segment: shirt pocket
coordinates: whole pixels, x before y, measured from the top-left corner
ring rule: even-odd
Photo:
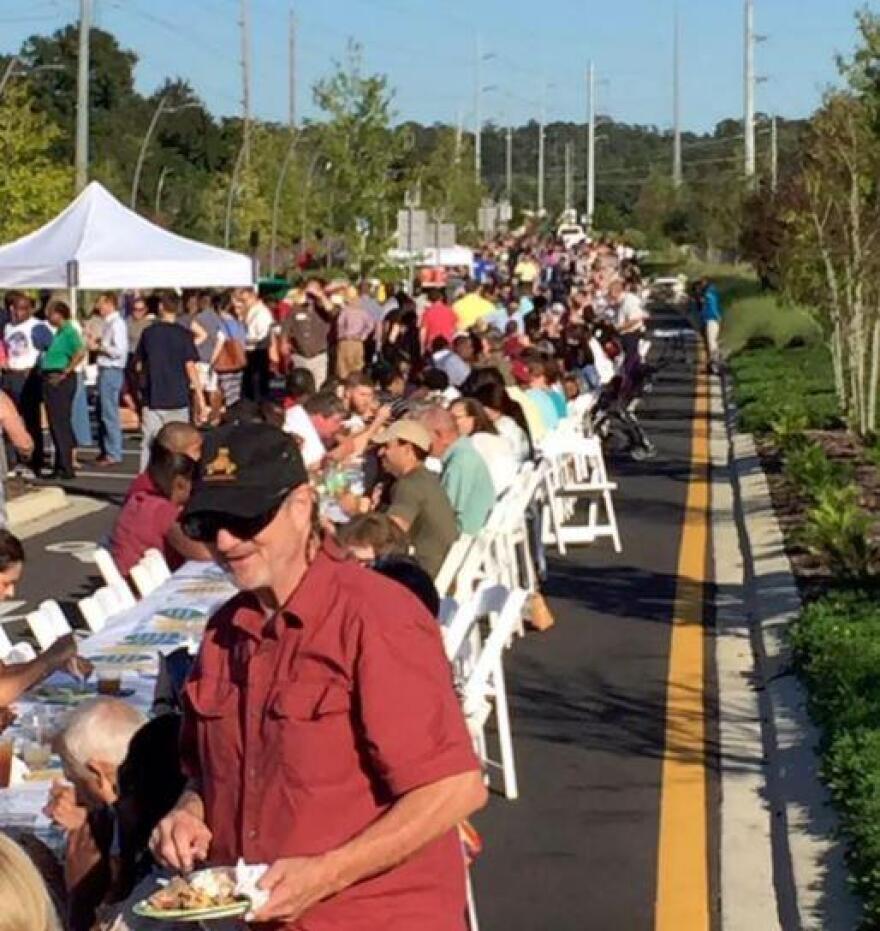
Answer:
[[[226,680],[207,678],[189,680],[185,687],[186,711],[194,716],[198,752],[204,784],[227,782],[239,776],[241,765],[241,742],[239,712],[239,690],[234,684]]]
[[[269,745],[276,748],[280,764],[290,782],[302,785],[332,784],[341,782],[351,775],[352,767],[357,765],[351,717],[351,696],[345,685],[338,682],[282,682],[268,703],[267,734]]]

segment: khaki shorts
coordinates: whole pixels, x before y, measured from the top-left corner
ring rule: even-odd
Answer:
[[[197,367],[199,378],[199,383],[202,390],[210,393],[218,391],[218,381],[217,374],[208,362],[198,362]]]

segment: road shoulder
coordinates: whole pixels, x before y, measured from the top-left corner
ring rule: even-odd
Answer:
[[[818,931],[848,931],[858,925],[859,906],[848,887],[842,844],[837,838],[837,821],[827,792],[818,777],[817,732],[808,716],[805,693],[793,672],[786,629],[802,607],[765,477],[751,436],[738,433],[732,404],[716,379],[712,391],[713,526],[715,568],[721,786],[721,910],[723,931],[800,928]]]

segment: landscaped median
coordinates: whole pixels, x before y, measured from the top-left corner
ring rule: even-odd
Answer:
[[[880,928],[880,572],[880,529],[877,518],[880,511],[880,449],[846,429],[834,394],[830,355],[823,344],[802,345],[797,339],[794,346],[751,345],[728,359],[742,430],[754,433],[792,567],[805,607],[790,629],[795,666],[807,689],[811,715],[821,730],[821,773],[832,794],[846,836],[851,879],[864,904],[865,927]],[[727,313],[737,313],[735,301]]]

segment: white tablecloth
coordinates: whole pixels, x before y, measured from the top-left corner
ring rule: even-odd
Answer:
[[[123,689],[134,691],[124,699],[146,714],[152,705],[158,671],[158,654],[171,652],[186,643],[197,644],[212,613],[236,593],[236,587],[214,563],[190,563],[184,565],[156,590],[131,608],[111,618],[104,629],[82,640],[79,645],[80,655],[91,658],[100,667],[121,669]],[[39,833],[49,825],[39,814],[46,800],[49,785],[45,782],[26,782],[8,789],[0,789],[0,826],[33,826]],[[23,721],[35,707],[44,704],[33,691],[14,703]],[[42,684],[71,686],[71,677],[57,672]],[[180,619],[162,612],[181,613],[193,614],[191,619]],[[9,733],[14,738],[18,736],[14,726]]]

